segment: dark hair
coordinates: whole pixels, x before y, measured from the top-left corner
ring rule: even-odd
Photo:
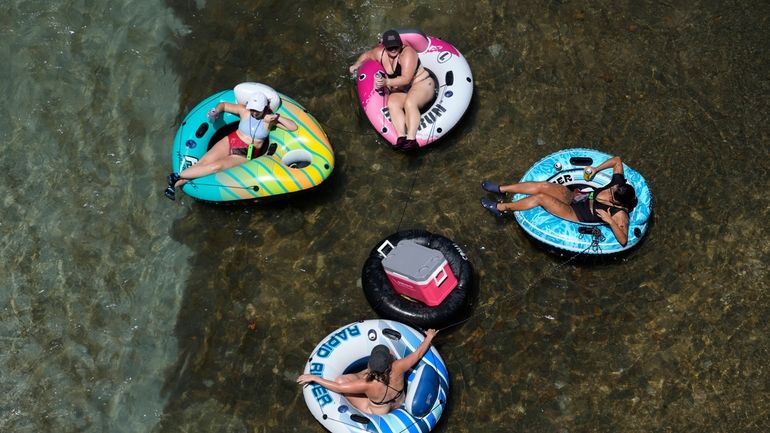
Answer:
[[[613,200],[620,204],[628,210],[629,213],[637,205],[637,199],[635,191],[631,185],[624,183],[625,184],[618,185],[616,189],[613,194]]]
[[[268,114],[273,114],[272,110],[268,104],[264,109],[260,111],[260,110],[249,109],[250,115],[250,116],[255,117],[251,115],[253,111],[254,112],[258,113],[257,119],[262,119]]]
[[[385,385],[389,385],[389,378],[391,370],[389,366],[385,371],[377,372],[370,370],[369,371],[365,379],[367,382],[371,382],[372,380],[376,380],[385,384]]]

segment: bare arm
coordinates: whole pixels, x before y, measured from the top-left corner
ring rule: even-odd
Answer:
[[[612,167],[614,175],[615,173],[624,174],[623,166],[622,162],[619,156],[613,156],[603,162],[597,166],[593,168],[593,172],[596,173],[604,169]]]
[[[609,212],[601,209],[597,209],[596,212],[601,220],[608,224],[617,240],[622,246],[626,246],[628,239],[628,214],[624,211],[616,213],[614,216],[610,216]]]
[[[400,374],[410,369],[425,355],[429,349],[433,338],[434,338],[438,331],[434,329],[429,329],[426,333],[426,337],[416,349],[412,353],[405,357],[394,361],[392,368],[393,372]]]
[[[298,128],[297,124],[293,121],[284,116],[277,114],[269,114],[264,117],[265,122],[271,125],[275,124],[274,125],[288,131],[296,131]]]
[[[215,110],[217,114],[224,111],[227,112],[241,116],[244,112],[248,113],[248,111],[243,104],[235,104],[224,102],[220,102],[215,106]]]
[[[322,378],[318,376],[309,374],[302,374],[297,379],[297,383],[302,384],[313,382],[317,383],[330,390],[337,393],[348,394],[366,393],[369,384],[362,380],[358,380],[353,382],[347,382],[342,384]]]
[[[355,74],[358,69],[361,65],[361,64],[367,60],[377,60],[376,56],[378,52],[382,50],[382,47],[375,47],[361,54],[358,58],[349,68],[350,74]]]

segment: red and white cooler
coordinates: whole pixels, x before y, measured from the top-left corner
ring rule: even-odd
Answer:
[[[395,291],[400,294],[418,300],[431,307],[438,306],[457,285],[457,280],[450,267],[445,257],[440,251],[422,246],[411,240],[402,240],[394,247],[387,239],[377,250],[383,258],[382,264],[388,278]],[[388,246],[392,249],[387,254],[382,251]]]

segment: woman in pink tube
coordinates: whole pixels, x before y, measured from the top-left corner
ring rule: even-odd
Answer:
[[[367,51],[360,55],[356,62],[350,66],[350,73],[354,75],[364,61],[369,60],[379,61],[384,68],[385,76],[378,76],[375,80],[375,84],[378,89],[386,88],[389,92],[388,107],[392,122],[398,135],[395,148],[407,151],[419,148],[416,137],[420,122],[420,109],[426,104],[431,101],[435,93],[435,84],[427,69],[421,66],[417,53],[414,48],[404,45],[399,34],[396,30],[388,30],[383,35],[382,44]]]

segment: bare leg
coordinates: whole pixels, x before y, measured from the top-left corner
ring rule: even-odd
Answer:
[[[432,99],[435,91],[435,85],[432,79],[428,78],[412,85],[408,92],[404,106],[406,118],[406,133],[407,139],[415,139],[420,123],[420,109],[428,102]]]
[[[203,167],[217,160],[228,156],[230,152],[229,149],[229,142],[227,137],[225,137],[220,140],[208,151],[204,155],[196,164],[186,169],[179,173],[180,179],[173,185],[175,188],[183,185],[191,179],[199,177],[209,173],[199,174],[204,172]]]
[[[525,182],[514,184],[500,186],[500,191],[506,193],[510,193],[514,194],[518,193],[531,195],[540,194],[544,194],[550,196],[563,203],[569,205],[572,200],[572,192],[566,187],[562,185],[554,183],[542,181],[536,181],[534,182]]]
[[[199,163],[180,173],[180,176],[184,175],[186,177],[179,180],[175,185],[175,187],[181,186],[188,182],[189,180],[201,177],[243,164],[247,161],[245,157],[240,155],[229,155],[225,157],[205,164]]]
[[[578,222],[577,216],[571,206],[548,194],[542,193],[536,193],[525,198],[511,203],[501,203],[497,205],[498,210],[503,211],[518,211],[531,209],[541,205],[545,210],[554,215],[561,218]]]
[[[208,163],[213,161],[227,156],[230,154],[229,141],[228,137],[225,137],[220,140],[210,149],[205,153],[198,163]]]
[[[404,104],[407,97],[406,93],[400,92],[393,92],[389,95],[388,102],[388,107],[391,118],[391,120],[398,137],[406,136],[406,127],[404,109]]]
[[[198,163],[184,170],[179,174],[180,178],[173,187],[180,187],[192,179],[198,178],[213,173],[242,164],[246,161],[245,157],[238,155],[231,155],[230,152],[228,138],[225,137],[214,145],[201,159]],[[254,152],[258,153],[261,146],[262,142],[255,142]]]

